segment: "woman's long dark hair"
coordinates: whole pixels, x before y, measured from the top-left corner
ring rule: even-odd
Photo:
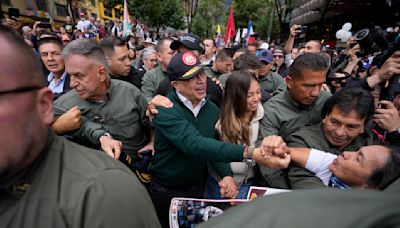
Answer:
[[[224,101],[221,107],[220,116],[219,116],[221,127],[221,140],[237,144],[236,143],[250,145],[250,133],[249,124],[246,120],[247,98],[248,91],[252,80],[258,81],[256,77],[252,74],[248,72],[242,71],[233,71],[227,80],[226,83],[224,95]]]

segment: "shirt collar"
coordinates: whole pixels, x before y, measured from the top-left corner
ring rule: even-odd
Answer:
[[[195,117],[198,115],[201,109],[205,104],[206,102],[205,98],[201,99],[199,103],[194,107],[193,106],[190,100],[177,91],[176,92],[176,93],[179,99],[183,104],[186,107],[192,112]]]
[[[47,77],[47,81],[50,82],[54,79],[54,73],[52,72],[51,71]],[[64,81],[65,77],[67,76],[67,72],[65,70],[60,79],[60,81]]]
[[[176,92],[176,93],[181,101],[183,102],[181,103],[188,104],[190,103],[191,107],[192,105],[191,101],[188,100],[184,95],[177,91]],[[201,106],[202,107],[203,107],[206,101],[205,98],[202,98],[199,103]]]

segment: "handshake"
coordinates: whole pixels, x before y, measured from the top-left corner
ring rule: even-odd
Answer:
[[[253,160],[259,164],[265,166],[269,168],[273,168],[280,169],[287,168],[291,160],[290,154],[290,150],[289,148],[280,136],[268,136],[263,139],[262,144],[260,148],[256,148],[253,153]]]

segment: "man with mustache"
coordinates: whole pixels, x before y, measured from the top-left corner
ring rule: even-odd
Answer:
[[[203,69],[204,65],[200,65],[199,57],[189,51],[184,51],[171,59],[167,72],[173,90],[167,94],[172,103],[172,107],[158,107],[158,113],[154,118],[155,148],[156,152],[153,158],[151,169],[152,180],[149,191],[156,209],[158,216],[163,227],[168,227],[168,215],[170,202],[173,197],[183,197],[202,198],[204,191],[204,182],[207,175],[207,160],[223,178],[220,182],[221,195],[230,198],[234,197],[237,191],[232,178],[232,173],[229,166],[226,162],[235,161],[242,161],[249,162],[253,160],[261,165],[276,168],[286,167],[290,159],[286,154],[273,156],[269,159],[259,159],[261,155],[260,148],[248,147],[221,142],[217,140],[217,133],[214,126],[218,118],[218,107],[206,97],[207,77]]]
[[[344,88],[329,98],[324,107],[322,115],[324,119],[320,123],[300,129],[289,136],[286,141],[290,147],[302,147],[313,148],[324,151],[328,151],[335,155],[340,155],[344,151],[357,151],[363,146],[379,144],[378,139],[373,133],[371,129],[368,129],[367,124],[371,119],[374,112],[374,99],[370,93],[360,88]],[[288,173],[288,178],[292,188],[314,188],[323,187],[323,183],[313,174],[304,169],[297,166],[290,166]]]
[[[326,100],[331,96],[327,91],[321,91],[322,84],[326,82],[326,75],[328,68],[328,63],[322,55],[317,53],[306,53],[297,57],[290,67],[289,72],[286,78],[287,86],[287,91],[279,93],[267,101],[263,106],[265,113],[264,117],[260,122],[260,132],[259,139],[271,135],[279,135],[286,139],[292,133],[302,127],[320,123],[322,119],[321,114],[322,108]],[[261,172],[268,186],[280,188],[290,188],[290,185],[281,170],[272,170],[261,167]]]

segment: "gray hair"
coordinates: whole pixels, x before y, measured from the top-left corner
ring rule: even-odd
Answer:
[[[109,70],[109,65],[105,55],[103,51],[99,45],[93,41],[92,41],[88,39],[81,38],[79,39],[74,40],[65,46],[62,52],[62,58],[67,58],[68,56],[75,55],[81,55],[99,64],[104,66],[108,74]]]
[[[142,53],[142,59],[144,60],[149,59],[150,55],[152,54],[156,54],[156,51],[152,48],[145,48]]]

